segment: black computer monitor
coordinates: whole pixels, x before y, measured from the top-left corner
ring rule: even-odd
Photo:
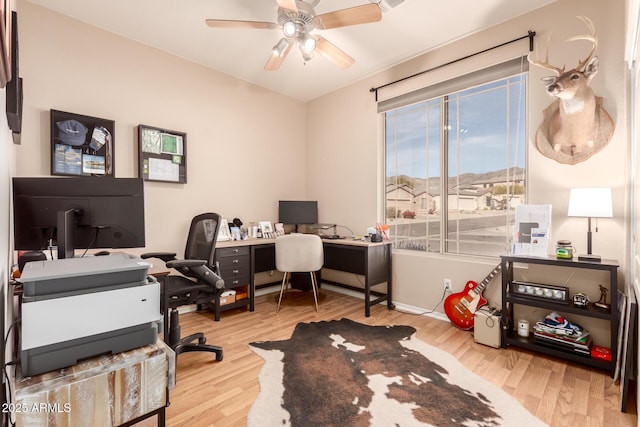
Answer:
[[[44,250],[52,245],[58,247],[58,258],[73,257],[74,249],[145,247],[144,202],[144,193],[143,180],[139,178],[118,178],[76,177],[62,178],[40,177],[36,178],[13,177],[14,228],[14,249],[19,250]]]
[[[317,201],[285,201],[281,200],[279,203],[279,222],[284,224],[295,225],[297,233],[298,225],[309,224],[314,224],[318,223],[318,206]]]

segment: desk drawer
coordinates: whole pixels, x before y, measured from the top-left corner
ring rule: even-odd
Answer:
[[[241,286],[249,285],[250,283],[249,275],[247,274],[248,275],[244,275],[229,277],[222,276],[224,280],[226,289],[232,289],[236,287]]]
[[[218,265],[219,271],[222,274],[249,274],[250,270],[250,266],[249,257],[242,257],[238,256],[240,257],[226,258],[221,259]]]
[[[220,263],[219,272],[223,279],[226,280],[241,276],[245,276],[249,277],[250,273],[250,266],[247,258],[246,262],[243,260],[239,259],[237,265],[235,262],[234,264]]]
[[[246,256],[236,256],[220,258],[218,261],[218,266],[221,273],[229,272],[232,270],[240,269],[244,272],[248,273],[250,268],[250,258],[247,254]]]
[[[218,248],[216,248],[216,257],[221,258],[232,257],[240,255],[244,255],[248,256],[250,253],[250,246],[239,246],[241,247]]]

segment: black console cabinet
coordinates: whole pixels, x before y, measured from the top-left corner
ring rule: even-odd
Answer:
[[[510,345],[573,361],[597,368],[609,370],[612,377],[614,376],[617,358],[619,315],[617,304],[617,274],[618,262],[613,260],[602,260],[602,262],[593,262],[557,259],[553,257],[502,256],[502,314],[503,318],[502,335],[502,347],[505,348]],[[528,337],[522,337],[517,334],[517,319],[514,319],[514,305],[531,306],[550,310],[570,318],[571,314],[601,319],[609,322],[610,328],[610,347],[612,354],[612,362],[605,361],[539,344],[533,341],[533,333]],[[606,311],[594,307],[592,302],[587,308],[575,307],[570,297],[568,305],[542,299],[527,298],[517,294],[513,289],[514,267],[515,263],[526,264],[534,264],[548,266],[606,271],[609,273],[609,284],[608,301],[611,310]]]

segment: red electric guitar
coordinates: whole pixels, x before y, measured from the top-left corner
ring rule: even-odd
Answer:
[[[447,316],[452,323],[459,328],[465,330],[473,329],[474,323],[474,314],[477,309],[487,304],[487,300],[481,295],[486,287],[501,269],[501,264],[499,264],[479,284],[471,280],[467,282],[463,291],[449,295],[444,302],[444,309]]]

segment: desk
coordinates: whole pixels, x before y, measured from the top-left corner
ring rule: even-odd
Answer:
[[[324,281],[328,283],[353,290],[364,292],[365,296],[365,316],[369,318],[371,306],[387,300],[388,309],[394,309],[392,301],[391,242],[374,243],[347,239],[327,240],[323,238],[324,256],[324,268],[362,275],[364,276],[364,289],[336,282]],[[216,261],[220,263],[220,271],[227,287],[233,288],[248,285],[248,294],[246,299],[240,300],[232,304],[220,306],[218,299],[215,303],[215,319],[219,320],[221,311],[232,308],[249,305],[251,311],[254,311],[255,279],[255,273],[275,270],[275,239],[247,239],[249,240],[219,242],[216,246]],[[387,282],[386,293],[374,291],[370,287]]]
[[[175,368],[173,351],[160,340],[153,344],[122,353],[92,358],[67,368],[25,378],[18,372],[16,376],[15,407],[16,426],[57,426],[82,427],[88,425],[129,426],[145,418],[158,415],[158,426],[165,426],[165,409],[168,404],[168,391],[172,386]]]
[[[324,268],[362,275],[364,275],[365,311],[365,316],[370,317],[370,306],[386,301],[389,310],[395,308],[392,301],[391,242],[374,243],[350,240],[323,240],[324,252],[325,257]],[[372,291],[371,287],[386,282],[387,284],[386,293]],[[362,290],[351,286],[325,280],[325,282],[355,290]],[[377,298],[372,300],[372,296]]]

